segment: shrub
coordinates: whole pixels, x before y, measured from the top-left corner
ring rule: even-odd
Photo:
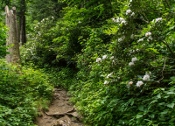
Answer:
[[[7,30],[4,24],[0,21],[0,58],[4,57],[6,53],[6,45],[5,47],[6,39],[6,30]]]
[[[37,114],[37,109],[40,109],[37,107],[41,107],[40,110],[43,106],[37,106],[39,105],[38,101],[42,102],[43,104],[45,100],[49,101],[52,95],[52,92],[53,88],[50,84],[47,77],[43,72],[39,70],[35,70],[31,68],[28,68],[16,66],[8,64],[3,60],[0,60],[0,102],[0,112],[0,121],[3,126],[16,126],[21,125],[26,126],[30,126],[34,125],[34,120]]]
[[[78,80],[76,86],[73,86],[71,91],[73,96],[72,100],[85,117],[85,122],[86,122],[93,126],[98,126],[102,125],[109,126],[122,125],[126,126],[145,125],[174,125],[173,119],[170,117],[174,117],[174,92],[173,94],[174,87],[170,84],[174,83],[174,64],[173,66],[174,61],[173,57],[174,53],[173,37],[174,23],[173,13],[169,10],[175,8],[170,4],[175,5],[172,1],[169,3],[160,2],[140,1],[133,0],[129,2],[124,2],[120,9],[120,13],[118,13],[111,19],[107,19],[107,24],[103,24],[102,27],[90,30],[90,36],[84,44],[85,45],[81,54],[77,56],[78,62],[78,67],[80,70],[77,75]],[[100,35],[106,36],[105,35],[111,36],[110,42],[106,42]]]

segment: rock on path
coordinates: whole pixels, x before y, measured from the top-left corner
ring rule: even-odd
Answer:
[[[63,90],[59,89],[55,89],[54,92],[54,98],[50,106],[48,111],[46,112],[42,112],[42,116],[38,117],[37,118],[37,125],[40,126],[83,126],[83,125],[80,121],[81,118],[69,101],[69,97],[67,96],[67,92]]]

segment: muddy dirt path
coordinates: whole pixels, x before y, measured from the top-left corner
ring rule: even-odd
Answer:
[[[69,101],[69,97],[67,96],[67,92],[63,90],[59,89],[55,89],[54,92],[54,97],[52,102],[50,106],[48,111],[46,112],[42,112],[42,114],[41,116],[37,118],[37,125],[40,126],[83,126],[83,125],[80,120],[81,120],[81,118],[73,106]]]

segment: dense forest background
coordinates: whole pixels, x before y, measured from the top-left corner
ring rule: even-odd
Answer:
[[[34,0],[0,0],[0,28],[0,52],[1,56],[0,65],[0,122],[4,126],[30,126],[34,125],[34,120],[37,114],[37,109],[46,109],[52,94],[53,87],[61,87],[68,90],[72,96],[71,100],[75,105],[84,118],[83,120],[85,124],[92,126],[161,126],[166,125],[175,126],[175,33],[175,4],[174,0],[57,0]],[[20,69],[18,66],[9,64],[4,61],[4,56],[7,54],[5,44],[7,35],[6,32],[8,29],[5,25],[5,14],[4,9],[5,5],[17,7],[17,13],[20,35],[20,45],[21,64]]]

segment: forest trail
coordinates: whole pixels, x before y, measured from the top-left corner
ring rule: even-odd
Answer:
[[[83,126],[83,125],[80,121],[81,117],[78,114],[73,106],[69,101],[69,97],[67,96],[67,92],[61,89],[55,89],[54,92],[53,100],[47,112],[42,112],[41,116],[39,117],[37,117],[37,122],[35,123],[39,126]]]

